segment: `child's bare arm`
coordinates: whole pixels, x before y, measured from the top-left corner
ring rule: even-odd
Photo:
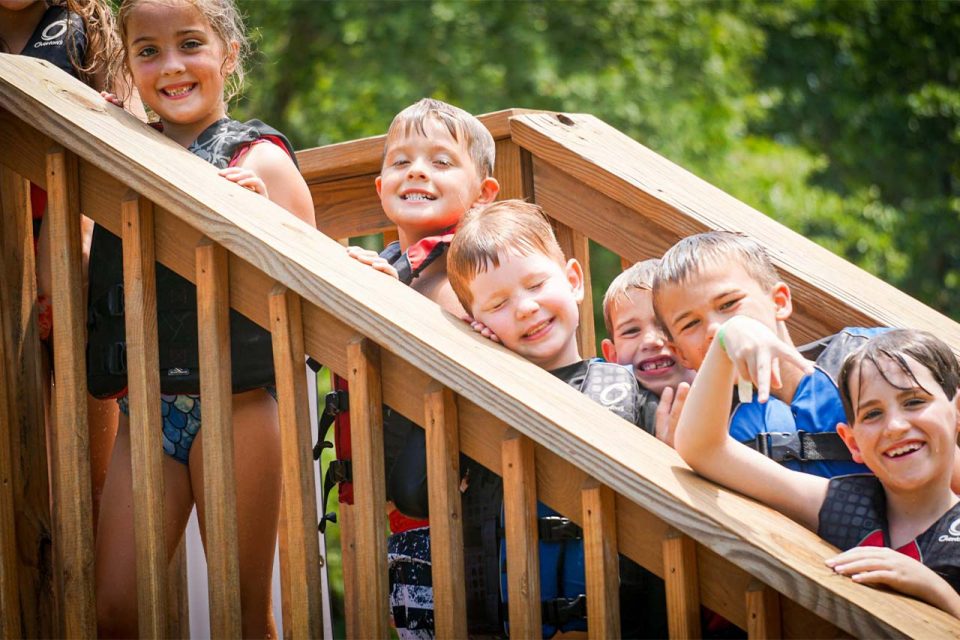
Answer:
[[[920,599],[947,612],[960,619],[960,595],[938,574],[918,561],[912,558],[887,547],[864,546],[852,549],[826,560],[826,564],[839,574],[850,576],[856,582],[873,586],[884,585],[903,593]]]
[[[244,186],[264,195],[302,220],[315,227],[315,213],[311,196],[308,188],[296,166],[284,150],[273,143],[253,145],[240,161],[236,167],[221,171],[221,175]]]
[[[790,470],[732,439],[728,434],[728,421],[736,372],[741,371],[764,393],[769,394],[770,385],[780,381],[774,378],[778,359],[785,358],[806,369],[811,367],[792,346],[781,341],[765,325],[740,315],[724,324],[724,341],[730,356],[717,339],[713,341],[692,386],[681,413],[674,438],[675,448],[689,465],[701,475],[754,498],[776,509],[812,530],[817,528],[820,507],[826,495],[827,479]]]

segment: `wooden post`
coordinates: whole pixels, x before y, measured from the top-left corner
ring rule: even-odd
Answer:
[[[62,633],[68,637],[93,637],[96,633],[96,613],[94,596],[92,508],[87,417],[87,400],[84,327],[85,315],[82,290],[79,191],[76,156],[60,147],[55,147],[46,154],[46,170],[50,237],[51,261],[54,354],[56,376],[54,412],[54,434],[50,441],[55,509],[54,543],[58,584],[63,623]]]
[[[696,541],[676,530],[670,530],[662,543],[669,633],[671,638],[700,638],[700,610],[699,587],[696,554]]]
[[[0,436],[10,448],[11,464],[7,469],[11,476],[16,544],[13,555],[20,605],[8,611],[4,606],[4,615],[19,617],[19,635],[26,637],[52,637],[57,635],[54,596],[52,557],[50,552],[51,524],[44,392],[49,387],[41,355],[37,318],[37,292],[29,182],[5,167],[0,166],[0,267],[6,282],[0,289],[0,315],[4,318],[2,339],[4,355],[0,397],[5,395],[9,404],[9,421],[0,426]]]
[[[508,584],[508,600],[510,633],[511,637],[526,638],[540,637],[542,633],[541,616],[536,479],[533,441],[515,430],[508,429],[501,444],[502,471],[504,490],[504,510]]]
[[[555,220],[553,224],[559,246],[568,260],[572,258],[577,259],[583,269],[585,295],[579,306],[580,322],[577,332],[577,339],[580,351],[581,357],[586,358],[596,357],[595,331],[590,268],[589,237]]]
[[[236,499],[232,421],[232,395],[229,311],[228,258],[226,249],[205,238],[196,248],[196,263],[201,394],[203,399],[205,524],[211,633],[211,637],[232,638],[241,636],[241,620]]]
[[[124,299],[128,363],[128,381],[130,409],[131,464],[133,477],[139,634],[143,637],[156,638],[163,637],[166,630],[167,562],[164,529],[164,504],[163,463],[155,272],[154,215],[152,202],[130,193],[123,201],[121,207],[123,246]]]
[[[425,404],[427,474],[429,496],[432,579],[436,636],[442,638],[467,638],[466,604],[463,543],[459,458],[460,450],[456,402],[452,392],[438,383],[431,383],[424,400]]]
[[[385,496],[383,426],[379,347],[366,337],[349,342],[347,347],[350,393],[350,408],[356,529],[357,579],[362,577],[363,585],[359,589],[359,636],[366,638],[383,638],[389,633],[387,601],[388,597]]]
[[[619,562],[616,521],[615,494],[611,489],[590,478],[581,489],[587,604],[588,630],[590,638],[620,638]]]
[[[179,638],[183,640],[189,640],[190,635],[189,612],[189,597],[187,583],[186,536],[182,536],[180,541],[168,565],[167,581],[167,613],[166,618],[167,624],[165,638]]]
[[[337,523],[340,529],[341,556],[344,588],[343,593],[345,616],[345,629],[347,638],[360,638],[361,619],[360,602],[360,582],[358,574],[356,509],[354,504],[340,503]]]
[[[747,626],[748,638],[755,639],[776,639],[782,637],[781,626],[781,615],[779,599],[779,593],[761,582],[754,579],[750,584],[746,592]]]
[[[289,608],[284,617],[284,634],[297,638],[319,638],[323,634],[319,542],[316,533],[317,517],[307,390],[303,364],[305,360],[300,296],[279,285],[272,290],[269,300],[275,371],[278,395],[283,481],[283,527],[286,561],[281,563],[281,572],[287,574],[282,583],[289,593],[284,596]]]

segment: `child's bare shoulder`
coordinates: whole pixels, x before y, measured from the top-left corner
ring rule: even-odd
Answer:
[[[445,272],[432,274],[424,278],[418,278],[412,285],[414,289],[440,306],[445,310],[459,317],[463,317],[467,315],[454,292]]]

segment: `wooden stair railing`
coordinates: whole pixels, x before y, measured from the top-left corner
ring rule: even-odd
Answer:
[[[756,636],[829,636],[842,631],[863,636],[958,636],[960,627],[954,618],[922,603],[855,584],[833,574],[821,562],[832,549],[813,534],[776,513],[699,478],[669,449],[520,358],[485,343],[462,324],[408,289],[348,259],[338,245],[266,201],[216,177],[214,170],[41,62],[0,55],[0,164],[21,177],[3,179],[23,190],[23,178],[50,189],[56,185],[45,169],[50,148],[77,169],[68,199],[80,211],[141,247],[140,265],[149,264],[149,210],[153,208],[154,257],[197,284],[203,317],[201,348],[203,362],[221,362],[227,338],[223,319],[228,304],[274,333],[284,462],[285,567],[285,631],[295,637],[319,635],[315,522],[311,461],[305,455],[305,393],[295,377],[306,352],[351,381],[357,504],[351,515],[357,535],[351,587],[358,597],[348,602],[348,635],[382,637],[386,622],[385,556],[378,426],[381,401],[428,429],[431,507],[438,544],[437,598],[451,608],[437,619],[442,636],[459,636],[465,618],[458,556],[457,449],[504,476],[510,538],[527,544],[510,552],[510,582],[530,592],[510,605],[518,635],[537,635],[535,528],[529,504],[537,498],[585,526],[593,637],[617,632],[616,600],[612,597],[617,550],[667,579],[672,635],[695,635],[698,600]],[[584,247],[589,235],[630,259],[652,254],[660,239],[650,236],[645,214],[658,212],[661,228],[698,230],[694,207],[659,204],[635,182],[586,152],[594,147],[551,130],[553,116],[528,113],[508,122],[512,139],[500,141],[514,164],[505,193],[531,195],[544,204],[562,188],[589,198],[547,209],[569,228],[573,245]],[[61,450],[75,460],[85,460],[85,432],[77,428],[58,428],[54,473],[69,504],[54,503],[54,531],[79,531],[79,540],[69,545],[55,536],[61,632],[93,637],[89,504],[85,507],[81,482],[63,483],[75,470],[62,469]],[[223,511],[208,521],[208,536],[223,540],[210,565],[214,636],[237,635],[239,621],[232,541],[236,528],[227,486],[205,485]],[[209,475],[230,476],[229,411],[229,368],[213,368],[204,383],[206,448],[219,452]],[[12,598],[11,554],[21,576],[32,574],[19,548],[33,542],[0,526],[0,598]],[[597,140],[620,164],[633,162],[643,149],[588,116],[577,116],[571,128],[590,123]],[[5,607],[0,617],[2,636],[37,635],[39,611],[27,616],[30,593],[19,592],[21,616]],[[144,283],[142,309],[132,310],[127,322],[143,326],[144,345],[132,344],[147,369],[155,342],[149,326],[150,285]],[[4,320],[3,357],[17,365],[34,355],[23,353],[22,314]],[[344,169],[330,185],[313,184],[314,193],[354,179],[355,197],[365,197],[355,176],[368,174],[378,160],[363,156],[361,174],[352,171],[344,144]],[[154,596],[139,601],[143,636],[164,628],[163,608]],[[58,379],[57,417],[69,408],[61,405],[86,393],[83,375]],[[805,243],[783,251],[773,244],[780,266],[794,264],[791,284],[803,277]],[[166,579],[157,562],[138,558],[138,590]],[[932,324],[935,314],[905,296],[887,292],[914,317]],[[21,489],[1,487],[0,508],[27,511]],[[6,420],[0,429],[0,447],[19,452],[21,438]],[[0,416],[13,416],[20,406],[6,381]],[[81,333],[72,324],[74,353],[63,357],[75,368],[82,359]],[[144,375],[139,384],[148,408],[159,391]],[[4,206],[3,243],[11,226],[22,249],[25,224],[7,225]],[[74,273],[57,278],[55,296],[67,296]],[[958,347],[956,326],[946,321],[937,332]],[[572,213],[574,202],[606,215],[586,219]],[[33,301],[2,280],[3,296]],[[845,292],[842,278],[835,276],[822,290]],[[138,539],[160,539],[155,520]],[[758,214],[745,214],[741,222],[762,229]],[[141,483],[135,500],[156,504]],[[146,408],[132,429],[149,429]],[[542,141],[525,137],[536,125],[544,130]],[[835,257],[830,265],[861,274]],[[61,232],[76,234],[71,214]],[[76,289],[72,300],[65,307],[76,319]],[[68,271],[78,266],[75,252],[65,262]],[[147,471],[159,456],[143,454]],[[643,227],[645,240],[628,237]],[[355,232],[346,224],[339,236]]]

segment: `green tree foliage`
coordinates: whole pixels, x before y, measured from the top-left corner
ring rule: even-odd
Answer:
[[[286,130],[301,148],[382,133],[397,110],[426,95],[444,99],[477,113],[515,106],[590,113],[762,211],[946,312],[960,311],[960,257],[960,195],[958,189],[960,130],[960,3],[949,1],[822,0],[818,2],[574,0],[547,2],[445,0],[375,1],[339,0],[239,0],[250,28],[259,33],[259,51],[239,115],[260,117]],[[614,274],[599,273],[593,282],[599,290]]]

